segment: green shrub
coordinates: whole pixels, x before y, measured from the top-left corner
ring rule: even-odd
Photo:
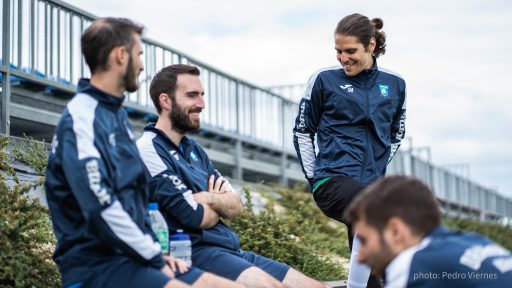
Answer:
[[[481,234],[489,238],[502,246],[507,249],[512,251],[512,228],[496,224],[484,223],[473,220],[461,219],[449,218],[443,219],[443,224],[452,229],[457,230],[462,230],[469,231]]]
[[[35,140],[30,136],[24,135],[24,141],[16,143],[11,150],[11,152],[15,159],[20,162],[30,166],[38,173],[42,175],[46,167],[48,155],[45,145],[44,141],[40,142]]]
[[[33,188],[42,185],[45,179],[41,178],[34,183],[20,184],[10,165],[5,150],[9,140],[5,137],[0,137],[0,165],[5,174],[0,174],[0,287],[60,287],[60,275],[56,266],[51,258],[55,242],[47,208],[42,205],[38,199],[29,199],[28,192]],[[7,185],[5,176],[13,178],[14,185]]]
[[[307,194],[299,191],[289,191],[290,193],[295,192],[300,200],[295,202],[295,209],[289,209],[284,213],[276,213],[273,199],[267,203],[266,209],[256,216],[253,211],[248,189],[244,187],[244,192],[248,200],[247,206],[242,215],[226,223],[239,233],[243,249],[255,252],[264,256],[286,263],[307,275],[320,280],[337,280],[346,278],[346,273],[339,262],[334,260],[336,255],[332,251],[340,250],[326,243],[335,243],[341,247],[344,240],[337,237],[340,232],[330,234],[322,232],[322,228],[330,230],[318,224],[327,222],[319,221],[316,217],[322,219],[326,217],[318,213],[314,204],[306,200]],[[289,197],[293,197],[284,189],[278,192],[283,192]],[[284,198],[278,204],[285,202]],[[333,235],[337,238],[330,239]]]
[[[261,188],[261,193],[271,199],[262,213],[254,215],[248,189],[243,188],[248,200],[247,207],[241,216],[231,221],[226,221],[240,236],[243,249],[252,251],[288,264],[307,275],[320,280],[333,280],[346,279],[347,271],[342,268],[340,257],[349,258],[349,253],[345,226],[323,215],[314,202],[311,195],[304,192],[304,187],[298,186],[291,189],[276,186],[269,191]],[[0,287],[60,287],[60,275],[51,257],[55,241],[50,223],[48,210],[36,199],[29,199],[28,194],[31,188],[39,186],[45,181],[42,177],[34,183],[20,184],[5,152],[8,142],[7,137],[0,137],[0,180]],[[453,229],[473,231],[485,235],[508,249],[512,249],[512,229],[498,225],[486,224],[475,221],[449,218],[444,220],[444,224]],[[27,164],[43,175],[46,164],[47,154],[44,143],[37,142],[27,136],[26,144],[15,144],[11,151],[14,160]],[[277,192],[281,196],[274,199],[270,191]],[[15,184],[7,186],[6,176]],[[285,211],[277,212],[277,207],[283,207]]]

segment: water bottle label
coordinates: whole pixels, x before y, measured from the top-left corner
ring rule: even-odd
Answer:
[[[168,243],[169,236],[169,232],[166,230],[159,230],[155,232],[157,238],[160,243],[163,254],[168,255],[169,253],[169,241]]]
[[[180,259],[186,262],[188,266],[192,265],[191,257],[192,255],[191,243],[188,239],[187,241],[170,241],[170,255],[175,258]]]

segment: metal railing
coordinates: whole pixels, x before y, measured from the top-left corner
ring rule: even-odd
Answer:
[[[137,92],[128,95],[129,106],[147,113],[155,113],[149,94],[149,83],[155,73],[167,65],[179,63],[197,65],[201,71],[201,77],[206,93],[206,102],[208,104],[203,114],[205,125],[261,142],[279,149],[287,142],[281,135],[285,134],[282,125],[284,115],[289,115],[291,111],[296,110],[297,104],[269,91],[238,79],[203,63],[183,53],[156,41],[143,38],[143,61],[145,69],[142,73],[140,87]],[[11,70],[13,74],[24,73],[34,76],[38,75],[42,84],[67,86],[65,90],[73,89],[78,78],[90,76],[80,50],[80,35],[96,17],[88,13],[58,0],[5,0],[3,9],[11,10],[2,22],[8,23],[11,29],[3,29],[3,33],[8,33],[9,57],[3,61],[3,65],[13,64],[16,69]],[[290,143],[286,148],[292,148]]]
[[[140,90],[129,95],[125,105],[143,113],[155,113],[148,91],[150,80],[156,72],[167,65],[179,63],[197,65],[201,71],[201,77],[206,93],[206,108],[203,113],[204,127],[220,134],[236,140],[238,150],[242,149],[240,142],[249,143],[281,153],[282,172],[291,165],[297,168],[291,133],[298,108],[298,104],[266,89],[258,87],[201,62],[186,54],[153,40],[144,38],[143,43],[144,54],[143,59],[145,69],[141,76]],[[71,93],[75,91],[77,78],[90,76],[80,51],[80,35],[96,17],[89,13],[58,0],[4,0],[0,12],[2,16],[2,43],[1,47],[2,63],[0,70],[2,77],[2,101],[0,106],[1,133],[8,134],[9,106],[11,78],[16,77]],[[489,213],[512,218],[512,201],[498,194],[493,190],[479,186],[470,180],[421,159],[406,151],[399,151],[387,170],[391,174],[399,174],[412,175],[429,184],[441,200]]]

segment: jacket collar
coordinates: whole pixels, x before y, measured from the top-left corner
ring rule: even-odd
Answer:
[[[107,93],[94,86],[90,83],[90,79],[82,78],[79,81],[77,89],[78,93],[85,93],[89,95],[101,103],[105,105],[115,109],[120,108],[126,96],[118,97]]]
[[[179,148],[182,147],[189,148],[187,147],[194,143],[193,142],[192,139],[184,135],[181,140],[179,144],[179,147],[176,147],[176,146],[168,136],[161,130],[155,127],[155,123],[150,123],[144,127],[144,131],[149,131],[161,136],[162,137],[178,150],[182,150]]]
[[[376,58],[372,56],[373,58],[373,64],[371,68],[364,70],[356,76],[365,77],[369,76],[378,71],[378,67]]]

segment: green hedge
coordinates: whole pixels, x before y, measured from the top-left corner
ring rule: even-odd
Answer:
[[[472,220],[462,219],[447,218],[443,220],[443,224],[452,229],[459,230],[469,231],[481,234],[486,236],[507,249],[512,251],[512,231],[511,227],[506,227],[501,225],[495,224],[483,224],[480,222]]]
[[[310,195],[301,191],[280,188],[276,189],[282,198],[276,201],[271,200],[266,204],[266,209],[256,216],[253,212],[248,189],[244,187],[244,192],[248,201],[242,216],[227,222],[240,236],[243,249],[252,251],[262,255],[288,264],[307,275],[320,280],[334,280],[345,279],[347,274],[343,269],[339,259],[339,254],[347,256],[348,252],[346,234],[346,230],[342,224],[335,223],[323,216],[311,199]],[[276,212],[275,204],[279,204],[285,208],[287,212]]]
[[[258,189],[260,193],[271,199],[262,213],[255,215],[252,211],[252,204],[249,200],[242,216],[232,221],[226,221],[240,236],[243,248],[286,263],[310,276],[320,280],[333,280],[346,279],[347,272],[342,266],[342,262],[348,260],[349,253],[345,226],[324,216],[316,206],[310,194],[306,193],[303,185],[289,189],[276,186],[271,189]],[[27,194],[31,187],[42,185],[43,177],[35,183],[27,185],[20,184],[13,170],[10,166],[5,152],[8,142],[7,138],[0,136],[0,167],[3,172],[0,177],[0,287],[60,287],[60,276],[56,266],[51,258],[55,243],[49,219],[47,208],[41,205],[38,200],[31,200]],[[454,229],[473,231],[487,236],[508,249],[512,249],[512,229],[498,225],[486,224],[468,220],[445,219],[444,224]],[[15,145],[10,151],[15,160],[29,165],[37,171],[42,173],[46,164],[46,151],[43,144],[28,139],[27,145]],[[6,186],[6,178],[12,179],[14,185]],[[270,191],[278,193],[277,200]],[[248,196],[249,190],[244,187],[244,193]]]
[[[30,199],[27,194],[33,187],[40,186],[44,181],[43,177],[34,183],[21,184],[10,166],[5,152],[8,142],[8,138],[0,137],[0,169],[6,173],[0,175],[0,287],[60,287],[60,275],[56,266],[51,257],[54,248],[55,242],[47,208],[40,204],[39,199]],[[7,185],[7,178],[12,179],[14,185]]]

